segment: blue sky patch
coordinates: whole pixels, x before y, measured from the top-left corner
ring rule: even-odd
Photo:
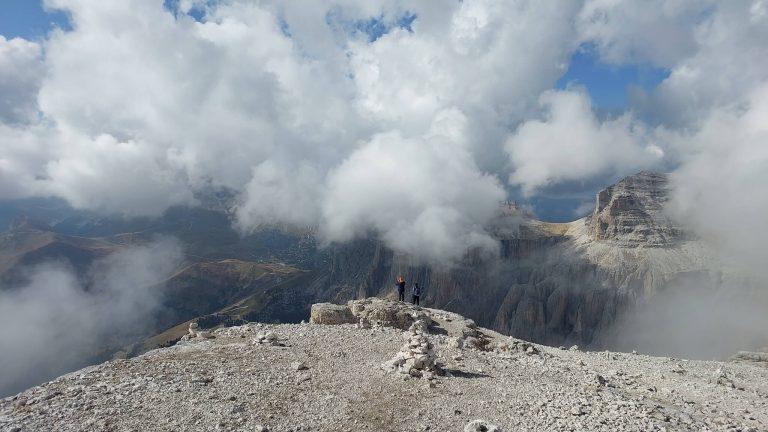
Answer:
[[[193,7],[188,11],[187,15],[199,22],[202,22],[205,15],[205,9],[198,7]],[[179,9],[179,0],[164,0],[164,7],[168,10],[172,12],[176,16],[178,16],[180,12]]]
[[[20,37],[30,40],[38,40],[44,38],[47,33],[54,28],[57,27],[67,30],[71,29],[70,21],[68,15],[61,11],[47,11],[43,9],[42,2],[38,0],[2,0],[0,3],[0,34],[9,39],[16,37]]]
[[[374,42],[382,36],[386,34],[394,28],[400,28],[412,32],[413,30],[411,26],[416,18],[416,15],[411,13],[405,13],[392,23],[387,23],[382,16],[371,18],[367,20],[357,21],[354,26],[354,31],[366,34],[369,42]]]
[[[586,88],[591,98],[595,110],[610,113],[625,111],[629,104],[629,93],[630,87],[635,86],[647,91],[651,90],[669,76],[669,70],[656,68],[649,65],[624,65],[620,66],[610,65],[601,62],[597,53],[593,47],[587,45],[577,50],[571,57],[569,68],[556,84],[556,88],[563,89],[570,85],[580,85]]]

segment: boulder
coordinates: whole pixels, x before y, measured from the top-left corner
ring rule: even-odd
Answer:
[[[343,324],[353,324],[358,323],[358,318],[355,317],[349,307],[342,305],[338,305],[330,303],[318,303],[311,306],[310,322],[314,324],[336,325]]]
[[[421,320],[428,326],[431,320],[426,313],[410,305],[376,298],[368,298],[361,300],[353,300],[348,303],[348,307],[357,318],[364,319],[373,325],[398,328],[406,331],[414,322]]]

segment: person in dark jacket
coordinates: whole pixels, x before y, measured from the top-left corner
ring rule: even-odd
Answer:
[[[398,295],[398,300],[400,301],[404,301],[405,289],[406,283],[403,277],[404,276],[398,276],[396,280],[396,284]]]
[[[418,282],[414,284],[412,291],[412,303],[415,305],[419,305],[419,302],[421,294],[421,289],[419,286]]]

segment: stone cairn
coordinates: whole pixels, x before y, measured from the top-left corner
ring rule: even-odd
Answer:
[[[382,365],[385,370],[391,372],[398,373],[405,377],[423,378],[432,380],[441,372],[436,363],[436,357],[433,345],[427,337],[427,326],[426,322],[422,320],[418,320],[411,325],[408,331],[403,334],[407,342],[393,358]]]

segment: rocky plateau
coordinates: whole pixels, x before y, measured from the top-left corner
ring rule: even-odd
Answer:
[[[178,344],[129,359],[113,360],[73,372],[0,401],[0,430],[9,432],[50,431],[515,431],[768,431],[768,370],[765,353],[745,353],[729,362],[688,360],[606,351],[584,352],[575,346],[557,348],[534,344],[487,329],[456,313],[379,299],[362,299],[342,305],[313,304],[309,323],[293,324],[252,323],[204,332],[194,325]]]

